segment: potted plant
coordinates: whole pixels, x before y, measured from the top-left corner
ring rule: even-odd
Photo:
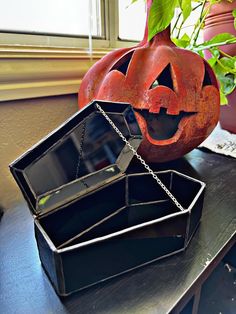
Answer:
[[[234,9],[236,9],[236,0],[223,0],[211,5],[209,12],[206,16],[203,31],[203,37],[205,42],[211,39],[215,36],[222,33],[229,33],[236,36],[236,33],[234,17],[235,14]],[[231,56],[236,56],[236,44],[227,44],[229,45],[221,46],[221,50]],[[209,59],[211,55],[207,50],[204,55]]]
[[[193,1],[189,0],[176,0],[172,1],[158,0],[153,0],[149,16],[148,29],[149,27],[149,40],[156,34],[164,29],[173,22],[174,14],[176,9],[180,12],[172,27],[172,40],[177,46],[191,50],[207,58],[217,77],[220,87],[221,105],[229,105],[222,107],[220,119],[222,127],[227,129],[232,132],[236,133],[236,122],[235,118],[236,114],[236,57],[235,53],[236,41],[235,33],[236,23],[236,0],[197,0]],[[196,23],[190,36],[182,33],[185,28],[186,23],[192,11],[196,10],[197,8],[200,12]],[[198,42],[200,31],[204,28],[204,37],[205,41],[201,43]],[[219,17],[221,12],[224,15],[219,18],[220,22],[216,22],[218,15]],[[223,28],[221,24],[226,25],[227,28]],[[138,1],[133,0],[132,3]]]
[[[223,0],[218,3],[212,5],[209,13],[206,17],[203,32],[204,40],[209,40],[218,34],[228,32],[236,37],[236,25],[235,21],[236,11],[236,1]],[[220,121],[221,127],[236,134],[236,125],[235,121],[236,111],[236,93],[234,78],[234,74],[226,70],[223,79],[222,85],[227,89],[227,99],[228,105],[221,107],[220,117]],[[235,69],[236,43],[230,44],[220,47],[220,54],[218,54],[221,58],[220,62],[226,63],[226,66],[230,65],[230,67]],[[220,68],[221,70],[222,66],[216,62],[214,64],[216,72]],[[211,58],[210,51],[205,51],[205,58]]]

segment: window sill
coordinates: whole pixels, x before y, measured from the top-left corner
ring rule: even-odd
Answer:
[[[76,93],[78,92],[81,81],[84,75],[91,66],[108,52],[108,49],[95,49],[91,57],[86,49],[62,48],[53,48],[26,46],[8,45],[0,45],[0,101],[6,101],[20,99],[34,98],[48,96]]]

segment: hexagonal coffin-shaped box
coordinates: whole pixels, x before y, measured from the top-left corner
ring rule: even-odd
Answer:
[[[203,201],[204,183],[172,170],[155,173],[185,209],[178,208],[149,173],[133,174],[126,175],[125,170],[134,156],[97,108],[97,102],[136,150],[142,138],[133,110],[128,104],[95,101],[78,113],[10,165],[11,170],[35,218],[35,233],[42,264],[55,289],[59,295],[66,295],[112,277],[185,249],[200,221]]]

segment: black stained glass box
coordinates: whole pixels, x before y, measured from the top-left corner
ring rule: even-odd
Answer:
[[[10,169],[22,192],[34,217],[35,235],[42,264],[57,293],[63,296],[118,275],[156,260],[184,250],[188,244],[199,223],[203,205],[204,183],[173,170],[164,171],[155,173],[181,204],[185,210],[179,209],[152,177],[149,173],[125,174],[126,169],[134,155],[97,108],[98,103],[115,124],[133,147],[138,149],[142,136],[130,104],[95,101],[76,114],[11,164]]]

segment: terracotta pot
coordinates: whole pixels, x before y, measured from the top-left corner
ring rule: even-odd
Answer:
[[[234,18],[232,14],[232,10],[236,8],[236,0],[231,3],[226,0],[223,0],[221,3],[213,5],[210,12],[207,17],[205,21],[205,25],[204,29],[203,34],[204,41],[210,40],[211,38],[220,33],[230,33],[236,36],[236,31],[234,27]],[[221,106],[220,121],[221,127],[231,132],[236,133],[236,89],[231,94],[227,96],[228,102],[228,106]],[[232,56],[236,56],[236,44],[221,46],[221,50]],[[203,53],[208,60],[211,56],[210,52],[206,51]]]
[[[236,37],[236,31],[234,27],[234,18],[232,12],[236,7],[236,0],[231,3],[226,0],[223,0],[221,3],[213,5],[210,12],[207,17],[205,23],[203,34],[204,41],[210,40],[211,38],[220,33],[230,33]],[[228,54],[232,55],[232,56],[236,54],[236,44],[226,45],[221,47],[222,51],[226,52]],[[211,54],[207,51],[205,53],[206,58],[210,58]]]
[[[221,106],[220,113],[220,124],[222,128],[229,131],[233,133],[236,133],[236,90],[234,90],[234,92],[227,96],[228,101],[228,105],[224,106]]]

